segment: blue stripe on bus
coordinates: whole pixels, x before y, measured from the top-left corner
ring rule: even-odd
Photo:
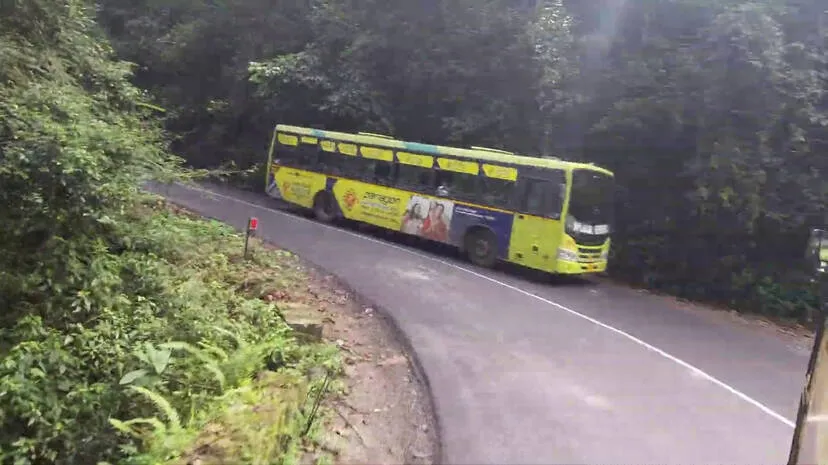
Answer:
[[[421,143],[398,141],[402,143],[407,151],[425,153],[433,155],[440,155],[441,153],[438,148],[439,147],[433,145]],[[328,137],[325,131],[317,129],[311,129],[311,134],[315,137],[322,139]]]
[[[450,225],[450,241],[453,245],[462,246],[465,234],[469,228],[476,226],[482,226],[492,231],[496,237],[498,254],[499,259],[508,259],[510,238],[514,218],[514,214],[477,207],[455,204]]]
[[[440,153],[436,146],[426,144],[410,142],[403,142],[403,143],[407,151],[416,152],[426,153],[434,155],[438,155]]]

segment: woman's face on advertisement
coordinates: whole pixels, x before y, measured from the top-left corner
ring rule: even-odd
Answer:
[[[433,205],[430,211],[431,216],[436,219],[441,217],[444,211],[444,206],[441,204],[437,203]]]

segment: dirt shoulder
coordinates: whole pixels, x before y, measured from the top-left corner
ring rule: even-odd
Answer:
[[[344,464],[434,464],[439,458],[439,443],[430,397],[423,378],[393,324],[383,313],[354,293],[333,276],[307,263],[300,262],[302,273],[308,277],[305,289],[295,289],[289,294],[278,294],[271,297],[282,309],[288,321],[298,326],[304,326],[308,332],[321,332],[324,339],[338,346],[343,355],[345,393],[332,399],[328,406],[332,412],[322,448],[334,455],[334,462]]]
[[[340,347],[344,354],[347,390],[345,395],[334,401],[332,407],[335,411],[331,432],[326,440],[326,446],[337,454],[336,462],[346,464],[435,464],[439,454],[437,432],[428,391],[415,363],[402,343],[392,322],[382,313],[349,290],[334,277],[307,265],[309,277],[308,290],[320,303],[318,310],[324,319],[323,336]]]

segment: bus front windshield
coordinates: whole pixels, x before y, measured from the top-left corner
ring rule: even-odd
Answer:
[[[610,232],[611,225],[613,221],[614,182],[612,177],[596,171],[577,169],[572,172],[572,182],[567,221],[567,232],[579,236],[591,236],[595,238],[605,238]]]

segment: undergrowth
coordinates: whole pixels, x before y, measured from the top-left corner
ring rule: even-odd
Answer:
[[[61,299],[27,303],[27,311],[12,326],[2,330],[2,362],[0,368],[0,463],[29,464],[77,464],[114,463],[145,465],[187,463],[188,458],[199,457],[202,463],[274,464],[294,462],[302,451],[312,447],[321,416],[317,400],[332,389],[331,379],[339,370],[338,351],[329,345],[300,342],[283,319],[276,305],[261,297],[275,293],[301,290],[304,278],[294,258],[288,253],[256,246],[248,263],[242,259],[242,238],[226,225],[183,215],[152,196],[144,200],[100,245],[95,255],[68,262],[78,274],[76,285],[63,291],[63,301],[70,302],[71,310],[61,318],[52,318],[46,307]]]

